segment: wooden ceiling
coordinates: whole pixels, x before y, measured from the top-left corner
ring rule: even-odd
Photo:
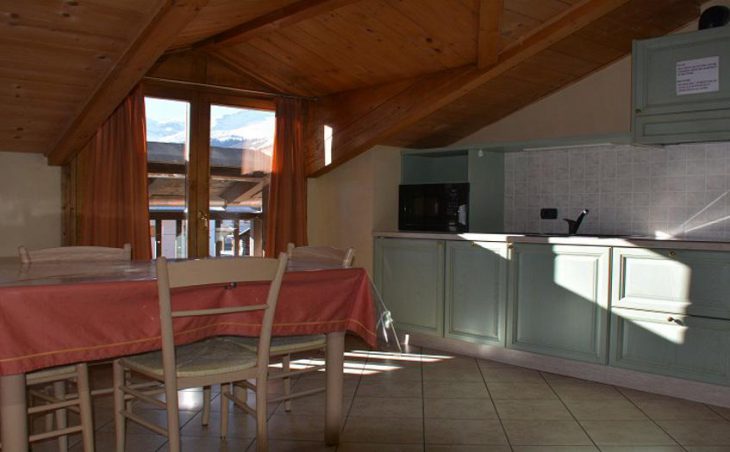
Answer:
[[[699,17],[700,0],[176,0],[0,0],[0,98],[0,151],[45,152],[51,163],[62,164],[93,135],[94,130],[145,74],[311,98],[317,122],[333,126],[335,166],[377,143],[414,147],[442,146],[453,142],[573,82],[629,53],[632,39],[663,35]],[[307,147],[310,175],[326,171],[316,142]]]

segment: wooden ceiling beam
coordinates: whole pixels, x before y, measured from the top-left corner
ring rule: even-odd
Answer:
[[[419,77],[398,93],[384,100],[380,99],[361,116],[354,117],[345,110],[338,111],[338,105],[347,105],[346,99],[357,94],[351,93],[334,94],[322,104],[331,111],[321,112],[318,117],[341,118],[328,124],[333,128],[332,145],[333,163],[325,167],[323,160],[312,154],[321,151],[318,147],[310,146],[307,150],[308,174],[315,177],[325,173],[385,140],[395,134],[463,96],[565,38],[631,0],[582,0],[568,10],[529,33],[500,53],[495,64],[483,69],[472,66],[468,66]],[[361,91],[357,96],[361,98],[365,97]],[[343,102],[338,101],[337,96],[342,96]]]
[[[98,128],[117,107],[177,37],[178,33],[189,21],[195,17],[200,9],[207,4],[208,0],[165,0],[154,16],[102,80],[84,104],[83,108],[74,117],[53,148],[47,155],[49,164],[54,165],[61,165],[69,162],[72,157],[83,148],[96,132]]]
[[[477,49],[477,67],[481,70],[497,63],[500,49],[501,39],[501,25],[502,15],[504,8],[504,0],[479,0],[479,19]]]
[[[260,34],[277,30],[297,23],[310,18],[318,16],[347,5],[362,0],[301,0],[247,22],[236,26],[192,45],[193,48],[217,49],[242,43]]]

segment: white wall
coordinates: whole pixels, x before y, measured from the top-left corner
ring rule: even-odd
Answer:
[[[30,248],[61,246],[61,223],[62,213],[61,190],[61,168],[48,166],[44,156],[37,154],[0,152],[0,256],[17,256],[17,245],[22,244]]]
[[[341,248],[354,247],[356,251],[354,265],[372,270],[372,233],[376,231],[397,230],[397,220],[398,185],[400,178],[400,149],[380,146],[372,149],[347,162],[333,171],[317,178],[311,178],[308,182],[308,238],[310,245],[326,245]]]

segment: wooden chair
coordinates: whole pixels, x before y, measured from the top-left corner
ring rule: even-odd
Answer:
[[[71,246],[29,250],[22,245],[18,247],[19,256],[22,264],[58,262],[97,261],[131,261],[131,245],[127,243],[121,248],[104,247],[94,246]]]
[[[285,401],[285,411],[291,411],[291,400],[297,398],[308,396],[325,391],[326,387],[322,387],[291,393],[291,377],[317,372],[325,368],[325,365],[310,366],[306,369],[291,371],[291,356],[297,353],[316,352],[326,349],[326,335],[303,335],[301,336],[290,336],[272,337],[270,348],[270,357],[281,358],[282,370],[270,373],[268,380],[283,379],[284,395],[276,398],[270,398],[270,402]],[[324,246],[309,246],[295,247],[294,243],[289,243],[287,249],[289,259],[288,270],[310,270],[340,268],[350,268],[354,255],[354,248],[349,248],[345,250]],[[256,351],[256,342],[250,338],[239,337],[234,340],[253,351]],[[249,389],[255,389],[254,385],[239,381],[239,385]]]
[[[42,400],[45,404],[32,406],[28,409],[29,415],[48,413],[45,432],[29,435],[29,442],[33,442],[58,437],[59,450],[64,451],[68,450],[68,435],[80,432],[83,438],[84,450],[90,452],[94,450],[93,419],[87,363],[46,369],[27,374],[27,383],[31,400]],[[31,250],[22,245],[17,248],[21,264],[28,265],[35,263],[57,263],[107,261],[129,261],[131,257],[131,244],[126,244],[121,248],[115,248],[88,246],[78,246],[60,247]],[[72,427],[67,426],[67,408],[80,414],[80,424]],[[78,391],[75,396],[67,393],[68,382],[75,382]],[[39,386],[47,386],[52,385],[52,396],[44,390],[34,389]],[[54,411],[55,413],[55,430],[53,425]]]
[[[246,401],[236,399],[226,383],[256,378],[256,398],[257,442],[259,451],[267,450],[266,405],[267,379],[271,331],[280,288],[288,256],[283,252],[278,259],[254,257],[194,260],[167,264],[165,257],[157,260],[158,288],[162,337],[162,350],[114,360],[114,400],[117,452],[124,451],[126,420],[130,420],[169,438],[169,451],[176,452],[180,450],[179,419],[177,392],[181,389],[222,384],[222,396],[240,406],[246,406]],[[216,337],[190,344],[175,347],[172,318],[230,314],[257,310],[265,310],[256,353],[239,345],[229,337]],[[216,284],[229,284],[248,281],[271,281],[265,304],[198,310],[172,310],[170,289]],[[149,422],[132,411],[132,403],[136,399],[167,410],[167,428]],[[135,385],[129,384],[127,371],[164,384],[164,388],[155,392],[137,390]],[[224,426],[228,423],[228,403],[224,400],[221,404],[221,419]],[[154,396],[163,391],[165,395],[165,402]]]

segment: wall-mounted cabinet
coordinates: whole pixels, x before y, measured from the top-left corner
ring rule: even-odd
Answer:
[[[480,149],[476,150],[414,151],[406,151],[402,153],[401,184],[469,183],[469,232],[502,232],[504,227],[503,201],[504,197],[504,155],[500,152],[489,152]]]
[[[730,27],[721,27],[694,32],[672,35],[634,42],[633,53],[633,139],[638,143],[659,144],[726,140],[730,138],[730,48]]]

